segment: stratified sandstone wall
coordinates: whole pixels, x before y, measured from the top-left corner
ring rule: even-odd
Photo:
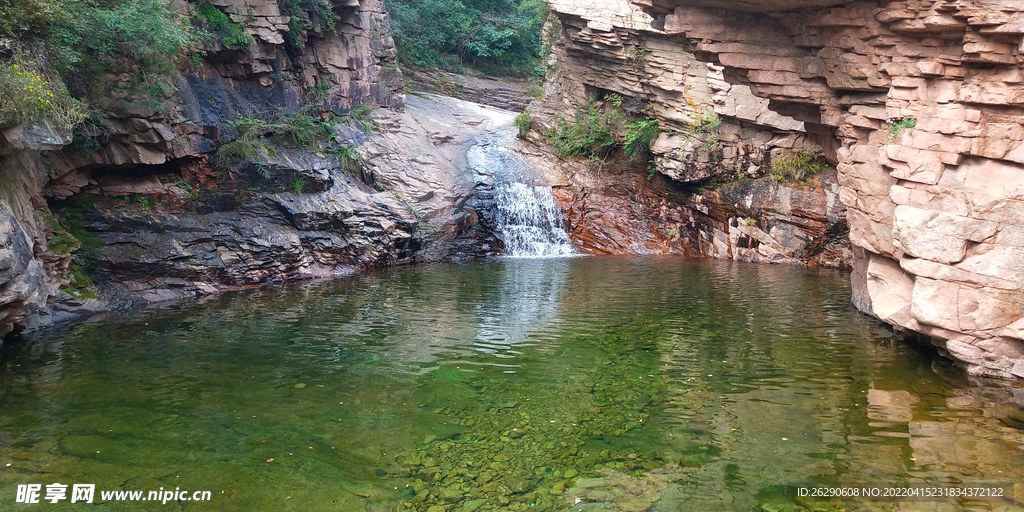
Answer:
[[[386,13],[381,0],[331,0],[339,21],[334,30],[314,30],[306,12],[298,24],[280,12],[278,0],[211,0],[237,23],[243,23],[255,40],[245,51],[214,43],[197,70],[187,66],[179,77],[168,78],[163,97],[132,96],[116,85],[131,79],[126,76],[105,76],[113,93],[89,101],[96,117],[78,128],[79,141],[72,145],[72,135],[36,122],[0,127],[0,339],[14,329],[39,326],[112,306],[183,298],[272,281],[345,274],[361,267],[407,263],[416,260],[474,256],[490,235],[466,204],[474,189],[457,160],[474,135],[492,127],[493,114],[440,99],[406,101]],[[213,154],[237,133],[231,122],[241,117],[273,118],[295,114],[311,100],[327,99],[313,115],[344,114],[357,105],[375,106],[372,121],[342,123],[331,136],[334,144],[362,154],[361,170],[332,153],[309,150],[268,139],[269,153],[261,164],[219,165]],[[299,45],[285,43],[290,27],[300,26]],[[188,13],[196,2],[173,0],[178,11]],[[87,271],[96,286],[82,286]]]
[[[571,118],[574,110],[592,103],[608,111],[610,94],[622,98],[621,107],[633,119],[656,118],[662,131],[652,148],[651,162],[610,161],[603,165],[564,161],[561,168],[572,175],[555,193],[565,207],[572,236],[582,249],[596,253],[677,253],[747,261],[848,267],[853,259],[846,237],[846,211],[838,199],[839,187],[834,170],[802,181],[770,178],[772,161],[814,146],[830,148],[826,137],[805,128],[805,123],[769,109],[769,100],[755,96],[747,85],[728,81],[723,65],[701,61],[688,41],[652,28],[653,18],[626,0],[549,0],[554,17],[545,31],[552,48],[544,97],[530,106],[536,130],[527,136],[535,141],[559,119]],[[710,118],[721,124],[702,130],[695,128]],[[621,174],[622,167],[637,168]]]
[[[632,0],[655,17],[651,26],[677,41],[679,52],[688,51],[702,61],[723,69],[726,81],[769,101],[769,109],[802,122],[838,160],[840,196],[848,211],[850,238],[855,248],[854,301],[857,307],[909,333],[918,333],[976,373],[1024,377],[1024,102],[1024,3],[988,0],[942,0],[781,2],[762,0]],[[916,121],[914,128],[890,130],[899,120]]]

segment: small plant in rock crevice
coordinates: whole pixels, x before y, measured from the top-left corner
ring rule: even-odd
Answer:
[[[519,135],[521,136],[528,132],[532,128],[532,123],[531,114],[528,108],[515,117],[513,123],[517,127]]]
[[[650,149],[654,141],[660,134],[659,124],[658,120],[645,117],[644,119],[627,123],[624,139],[624,151],[626,155],[634,159],[642,157],[650,153]]]
[[[560,119],[553,128],[544,134],[545,138],[550,142],[556,155],[563,158],[570,156],[605,156],[613,151],[618,144],[611,130],[611,125],[622,117],[621,111],[614,111],[606,116],[593,102],[586,108],[577,108],[573,124]]]
[[[647,54],[651,52],[649,48],[638,46],[634,46],[626,49],[624,59],[625,63],[635,68],[639,68],[643,63]]]
[[[893,118],[888,120],[888,126],[890,134],[890,142],[895,141],[901,133],[907,130],[915,128],[917,123],[916,119],[909,117],[902,117],[900,118]]]
[[[826,164],[822,160],[823,152],[820,148],[814,147],[805,148],[796,153],[779,158],[772,163],[771,168],[771,174],[776,181],[780,181],[785,179],[799,181],[803,180],[820,172],[826,168]]]
[[[188,181],[184,179],[180,179],[174,184],[183,190],[185,190],[191,200],[195,200],[199,198],[200,193],[198,187],[193,187]]]
[[[705,138],[712,135],[722,123],[721,119],[715,111],[708,110],[701,114],[694,114],[694,121],[686,130],[683,135],[683,144],[687,143],[695,138],[700,139]]]
[[[363,160],[361,155],[357,150],[357,145],[353,144],[339,148],[335,151],[335,155],[338,157],[339,163],[342,169],[352,174],[357,175],[362,170]]]
[[[222,145],[216,152],[218,159],[229,161],[252,161],[272,151],[266,143],[264,135],[275,126],[257,118],[241,117],[228,123],[238,131],[238,136],[233,140]]]

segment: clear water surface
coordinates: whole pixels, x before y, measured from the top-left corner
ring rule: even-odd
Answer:
[[[968,380],[946,364],[899,341],[850,306],[847,275],[831,271],[680,258],[593,258],[489,261],[386,270],[343,280],[233,294],[89,323],[65,331],[36,335],[5,350],[0,371],[0,507],[4,510],[391,510],[446,511],[501,510],[673,511],[684,510],[1022,510],[1024,427],[1021,387]],[[888,485],[918,483],[949,485],[978,480],[1016,483],[998,500],[816,501],[794,497],[792,486],[805,482]],[[108,501],[102,504],[15,504],[17,484],[94,483],[100,490],[210,490],[212,500],[167,503]]]

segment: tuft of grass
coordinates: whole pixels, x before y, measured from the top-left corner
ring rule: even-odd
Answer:
[[[363,104],[351,108],[347,115],[351,119],[358,121],[364,121],[370,119],[371,114],[374,109],[373,105],[367,104]]]
[[[650,148],[654,141],[660,134],[659,123],[657,119],[652,119],[645,117],[644,119],[627,123],[626,128],[624,146],[624,151],[626,155],[632,158],[637,159],[644,157],[650,153]]]
[[[298,147],[315,150],[319,141],[329,139],[334,128],[334,124],[304,113],[300,113],[294,116],[286,118],[277,125],[266,125],[277,130],[277,135]]]
[[[240,117],[237,119],[229,122],[238,132],[238,137],[233,140],[222,145],[216,152],[217,158],[226,161],[253,161],[265,155],[269,150],[263,138],[265,132],[275,126],[257,118]]]
[[[771,174],[776,181],[780,181],[784,179],[799,181],[818,173],[825,169],[826,165],[821,159],[823,152],[820,148],[814,147],[805,148],[796,153],[780,158],[772,163],[771,168]]]
[[[543,135],[551,144],[556,155],[563,158],[570,156],[605,156],[613,151],[618,144],[610,128],[610,120],[592,103],[587,109],[577,108],[574,123],[569,123],[562,119],[550,130]]]
[[[683,135],[683,143],[688,142],[694,138],[702,138],[713,133],[722,123],[721,118],[714,111],[708,110],[698,116],[694,113],[694,123],[689,126]]]
[[[215,6],[209,4],[205,4],[199,7],[198,14],[205,19],[211,28],[222,28],[231,23],[230,18],[225,13]]]
[[[374,107],[372,104],[364,104],[360,105],[354,106],[342,117],[346,120],[352,120],[357,122],[362,125],[363,130],[366,132],[372,131],[376,125],[371,117]]]
[[[716,151],[721,148],[721,143],[717,136],[712,134],[707,137],[701,147],[702,151],[707,152],[711,152]]]
[[[335,153],[339,160],[339,164],[343,170],[353,174],[357,174],[362,170],[363,160],[361,155],[357,150],[357,145],[354,144],[342,147],[336,150]]]
[[[190,200],[195,200],[199,198],[200,194],[198,187],[193,187],[188,181],[184,179],[179,179],[175,184],[187,192]]]
[[[517,128],[520,136],[521,136],[530,130],[532,126],[531,114],[528,108],[515,117],[513,123]]]
[[[895,141],[902,132],[906,130],[915,128],[917,123],[916,119],[909,117],[902,117],[900,118],[893,118],[888,120],[888,124],[890,135],[890,142]]]
[[[651,52],[649,48],[638,46],[633,46],[625,50],[625,63],[633,67],[639,68],[642,65],[647,54]]]
[[[225,47],[236,50],[247,50],[255,41],[253,37],[248,31],[246,26],[241,23],[230,23],[227,28],[226,32],[221,41]]]
[[[306,186],[307,182],[305,178],[300,177],[295,179],[292,183],[292,189],[295,194],[301,194],[304,190]]]

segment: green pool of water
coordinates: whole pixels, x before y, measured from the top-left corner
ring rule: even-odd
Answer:
[[[416,510],[424,512],[490,510],[672,511],[685,510],[1021,510],[1024,450],[1023,389],[1005,384],[969,381],[940,360],[906,345],[850,306],[848,275],[832,271],[665,258],[579,258],[493,261],[378,271],[349,279],[234,294],[91,322],[65,331],[35,335],[5,349],[0,370],[0,507],[4,510]],[[948,486],[964,482],[1009,483],[1003,499],[832,501],[797,497],[795,487],[806,483],[887,486],[918,484]],[[101,491],[151,491],[160,489],[211,492],[209,501],[103,501]],[[68,500],[18,503],[18,485],[68,484]],[[71,484],[96,484],[94,504],[70,503]]]

